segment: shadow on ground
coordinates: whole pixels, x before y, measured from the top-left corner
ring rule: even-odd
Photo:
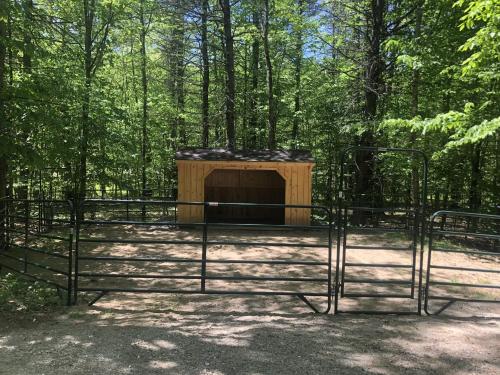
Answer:
[[[305,374],[333,373],[340,374],[496,374],[500,372],[500,321],[493,318],[477,318],[328,315],[312,314],[295,299],[264,297],[156,296],[125,295],[116,294],[106,297],[93,307],[76,307],[38,321],[21,324],[9,318],[0,323],[0,373],[29,375],[34,374]]]

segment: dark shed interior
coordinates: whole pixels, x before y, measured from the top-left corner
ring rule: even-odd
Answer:
[[[215,169],[205,178],[205,200],[209,202],[244,203],[285,204],[285,194],[286,186],[285,181],[276,171],[266,170]],[[261,223],[278,224],[284,224],[284,208],[240,207],[220,207],[209,207],[207,210],[207,220],[214,222]]]

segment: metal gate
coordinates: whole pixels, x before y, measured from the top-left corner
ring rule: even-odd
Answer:
[[[439,314],[457,302],[492,303],[500,303],[500,270],[498,263],[500,256],[498,249],[500,242],[500,215],[494,215],[449,211],[438,211],[431,216],[429,228],[429,245],[426,276],[424,311],[429,315],[435,315]],[[433,306],[431,311],[431,301],[439,306]],[[484,262],[490,259],[494,262]],[[450,255],[456,258],[451,259]]]
[[[206,294],[285,296],[298,297],[317,313],[321,310],[311,300],[324,301],[323,313],[330,311],[332,299],[332,212],[327,207],[271,204],[188,202],[144,200],[140,201],[120,200],[86,200],[80,207],[77,223],[75,255],[74,295],[75,302],[79,292],[99,292],[91,304],[110,292],[147,293]],[[317,221],[309,225],[257,224],[245,223],[219,223],[206,221],[206,209],[214,206],[238,209],[263,209],[310,210]],[[205,221],[198,223],[181,223],[177,221],[176,209],[184,204],[192,210],[203,210]]]
[[[65,297],[67,305],[71,305],[71,299],[73,282],[72,277],[73,251],[73,229],[74,219],[72,202],[61,200],[56,201],[2,198],[0,202],[0,218],[4,219],[0,223],[0,269],[19,274],[29,279],[47,284],[56,288],[61,297]]]
[[[414,314],[421,312],[421,295],[420,291],[425,229],[424,231],[428,162],[424,152],[412,149],[364,147],[351,147],[342,152],[339,178],[337,251],[336,272],[340,279],[336,284],[335,303],[335,311],[341,313],[383,313]],[[398,306],[417,298],[417,307],[403,308]],[[338,305],[350,301],[351,307],[343,308]],[[389,305],[389,309],[381,309],[384,304]],[[393,309],[394,300],[399,305]],[[400,166],[405,161],[406,168]],[[400,196],[402,190],[406,195]],[[355,235],[363,235],[359,239]]]

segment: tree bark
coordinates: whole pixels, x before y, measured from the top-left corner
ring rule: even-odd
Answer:
[[[384,68],[384,63],[381,54],[381,46],[384,40],[385,27],[384,22],[385,6],[386,8],[385,0],[371,0],[371,9],[368,22],[371,26],[367,35],[368,46],[367,63],[365,75],[366,80],[365,87],[365,117],[367,121],[371,122],[376,119],[379,96],[381,92],[383,84],[382,79]],[[371,128],[368,131],[373,132]]]
[[[78,199],[85,199],[87,187],[87,158],[89,138],[90,114],[90,106],[92,83],[92,56],[93,42],[92,38],[95,10],[95,0],[83,0],[84,10],[84,88],[82,104],[82,119],[80,133],[80,151]]]
[[[96,9],[96,0],[83,0],[84,34],[84,85],[82,99],[82,117],[80,129],[79,152],[78,185],[77,197],[85,200],[87,188],[87,168],[88,146],[90,142],[90,129],[91,123],[90,110],[90,106],[92,94],[92,81],[96,71],[102,60],[109,32],[112,14],[111,4],[108,5],[109,17],[107,20],[103,20],[104,23],[100,37],[93,35]]]
[[[0,4],[0,134],[8,134],[7,131],[8,127],[6,115],[6,65],[5,65],[7,54],[6,41],[7,43],[7,26],[5,21],[8,16],[8,7],[6,2],[3,0]],[[4,149],[0,149],[0,199],[4,198],[7,194],[7,155]],[[5,201],[0,200],[0,249],[4,247],[5,241],[5,234],[4,230],[6,222],[5,221],[6,216],[5,213],[6,205]]]
[[[471,164],[471,175],[469,197],[469,208],[473,211],[477,211],[481,204],[481,189],[480,189],[482,177],[481,174],[481,156],[483,144],[480,142],[471,146],[471,156],[470,160]]]
[[[245,42],[244,49],[244,67],[243,97],[243,102],[242,125],[242,148],[247,150],[248,142],[248,117],[247,113],[248,111],[248,82],[249,78],[248,71],[248,46]]]
[[[33,47],[32,40],[29,28],[32,22],[32,18],[33,12],[34,7],[33,0],[25,0],[23,4],[24,10],[24,14],[25,20],[24,24],[25,31],[24,29],[23,52],[23,67],[25,71],[25,74],[30,74],[32,70],[32,57]]]
[[[276,130],[277,118],[273,82],[273,68],[270,54],[269,37],[269,14],[270,16],[269,0],[264,0],[264,12],[261,29],[262,31],[264,54],[266,66],[267,89],[268,99],[268,148],[272,150],[276,148]]]
[[[249,127],[251,133],[249,145],[250,148],[256,148],[258,141],[257,137],[258,131],[258,118],[257,114],[258,100],[259,67],[260,53],[260,45],[258,37],[254,37],[252,44],[251,71],[251,86],[250,109]],[[260,29],[260,22],[257,10],[254,10],[252,16],[252,22],[255,28],[258,30]]]
[[[171,20],[173,28],[169,45],[169,50],[166,52],[169,60],[170,79],[169,84],[169,89],[173,102],[176,107],[176,115],[173,120],[171,132],[172,143],[171,145],[173,150],[177,149],[179,140],[183,146],[187,141],[187,133],[185,127],[184,111],[185,107],[185,65],[184,61],[185,53],[185,31],[184,8],[182,0],[176,0],[174,9],[173,10],[174,14]]]
[[[231,9],[230,0],[220,0],[220,4],[223,14],[224,43],[225,59],[226,82],[225,95],[225,106],[226,128],[227,141],[226,142],[226,147],[231,150],[235,148],[236,144],[235,123],[235,78],[234,55],[234,51],[232,30]]]
[[[301,105],[301,80],[302,70],[303,48],[303,36],[302,25],[299,25],[296,32],[295,51],[295,66],[294,77],[295,83],[294,106],[294,112],[292,134],[292,147],[297,148],[299,136],[299,129],[301,118],[300,113]],[[300,19],[303,15],[303,6],[304,8],[303,0],[297,0],[298,14]]]
[[[33,49],[32,40],[29,28],[32,22],[32,17],[34,4],[32,0],[24,0],[22,4],[23,8],[24,22],[23,38],[22,59],[23,70],[22,74],[29,79],[32,72],[32,57]],[[17,194],[20,199],[27,199],[29,187],[28,184],[30,172],[28,166],[20,165],[21,170],[20,173],[20,180],[27,183],[19,186]],[[26,128],[22,128],[21,135],[22,139],[26,142],[29,138],[29,134]],[[12,51],[9,51],[9,64],[12,64]],[[11,68],[10,74],[13,75],[13,69]],[[9,34],[11,34],[11,30],[9,28]],[[14,80],[11,77],[11,82]]]
[[[149,22],[146,21],[145,17],[144,0],[141,0],[139,9],[140,15],[140,23],[141,27],[140,32],[140,40],[141,46],[140,48],[141,64],[142,100],[142,119],[141,123],[142,127],[141,157],[142,165],[142,197],[145,198],[147,194],[147,177],[148,155],[147,148],[148,150],[148,131],[147,127],[148,119],[148,89],[147,66],[146,41],[147,30]]]
[[[364,117],[367,124],[367,128],[359,140],[359,145],[371,147],[375,145],[374,132],[374,123],[377,118],[377,113],[379,97],[383,86],[382,77],[384,69],[384,64],[381,54],[381,46],[384,40],[385,27],[384,20],[385,9],[386,7],[385,0],[371,0],[369,9],[367,13],[367,23],[368,26],[366,38],[368,46],[366,59],[365,78],[365,100]],[[371,205],[373,198],[379,205],[382,198],[376,187],[374,187],[375,181],[373,181],[374,172],[374,153],[367,151],[357,152],[356,161],[358,167],[357,180],[355,188],[355,195],[358,200],[357,204],[362,205]],[[355,210],[353,218],[354,224],[364,225],[368,216],[363,212]]]
[[[420,71],[418,67],[413,67],[412,72],[412,81],[411,88],[412,92],[411,109],[412,116],[415,117],[419,115],[419,97]],[[414,44],[418,45],[421,33],[421,29],[423,13],[423,7],[421,1],[417,6],[416,10],[415,25]]]
[[[412,117],[417,117],[419,114],[419,98],[420,72],[418,67],[413,67],[412,74],[412,113]],[[412,202],[414,207],[417,207],[420,201],[419,172],[419,166],[417,161],[413,159],[412,166]],[[423,5],[421,1],[417,6],[415,22],[415,37],[414,44],[418,45],[421,32],[421,28],[423,13]],[[413,145],[416,141],[417,137],[415,132],[410,132],[410,139],[411,147],[415,147]]]
[[[202,23],[201,28],[201,42],[202,64],[203,64],[202,71],[202,128],[203,126],[202,135],[202,144],[204,148],[207,148],[209,144],[209,96],[210,74],[208,48],[208,12],[209,0],[202,0],[202,14],[201,19]]]

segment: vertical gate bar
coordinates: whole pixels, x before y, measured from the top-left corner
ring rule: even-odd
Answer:
[[[24,246],[26,247],[28,246],[28,242],[29,224],[29,219],[30,203],[28,199],[25,202],[25,221]],[[24,265],[23,270],[24,268],[24,273],[27,273],[27,269],[28,253],[26,249],[24,251]]]
[[[338,181],[337,204],[337,248],[336,259],[335,290],[334,313],[336,313],[338,309],[339,295],[340,258],[341,250],[340,252],[341,240],[341,230],[343,229],[342,216],[343,190],[344,167],[346,151],[341,153],[340,160],[340,173]]]
[[[129,204],[128,200],[130,199],[129,196],[129,189],[127,189],[127,194],[126,211],[126,220],[129,221]]]
[[[336,258],[335,275],[334,304],[334,314],[338,311],[339,290],[339,285],[340,253],[340,247],[341,231],[340,233],[341,227],[341,210],[338,204],[337,207],[337,224],[336,222],[337,230],[337,245]]]
[[[339,297],[340,263],[340,257],[341,251],[340,253],[341,223],[341,211],[340,207],[337,207],[337,248],[336,255],[335,278],[335,290],[334,313],[337,313],[338,307]]]
[[[71,306],[71,295],[73,292],[72,288],[73,286],[73,281],[72,277],[73,269],[73,230],[71,227],[70,230],[68,240],[68,295],[66,303],[67,306]]]
[[[0,228],[3,232],[2,235],[4,250],[8,249],[10,245],[10,230],[11,226],[10,211],[10,200],[6,197],[1,200],[2,204],[3,214],[4,212],[3,219],[3,227]]]
[[[328,293],[328,303],[327,312],[329,312],[331,308],[332,296],[332,248],[333,242],[332,243],[333,220],[333,213],[331,208],[326,208],[328,215],[329,224],[328,231],[328,289],[327,287]]]
[[[202,252],[201,275],[201,292],[203,293],[205,292],[206,284],[206,273],[207,247],[208,227],[207,220],[207,216],[206,212],[207,210],[207,206],[206,202],[205,202],[202,207],[203,207],[203,224],[202,247]]]
[[[421,315],[422,295],[422,289],[423,267],[426,227],[426,220],[425,216],[427,199],[428,177],[428,158],[422,151],[421,154],[424,161],[423,170],[424,170],[422,195],[421,220],[420,256],[419,263],[418,303],[417,311],[419,315]],[[433,220],[431,219],[431,225]]]
[[[39,170],[39,183],[38,204],[38,222],[37,233],[41,233],[42,213],[44,196],[42,193],[42,172],[43,171]]]
[[[74,262],[74,277],[73,300],[73,304],[76,305],[78,301],[77,299],[78,295],[78,287],[79,265],[79,247],[80,229],[81,221],[83,218],[83,208],[81,207],[84,203],[84,201],[80,201],[79,199],[75,199],[74,203],[75,215],[75,223],[73,227],[76,231],[75,232],[75,244],[74,253],[75,257]]]
[[[341,289],[341,297],[344,297],[345,289],[344,285],[345,275],[346,264],[347,246],[347,218],[348,216],[347,209],[344,208],[343,219],[342,224],[343,222],[343,229],[342,248],[343,246],[342,253],[342,260],[341,281],[340,285]]]
[[[434,215],[433,215],[430,220],[429,229],[428,256],[427,261],[427,265],[425,285],[425,292],[424,303],[424,310],[426,314],[430,315],[429,311],[428,310],[428,300],[430,284],[431,262],[432,251],[433,239]]]
[[[4,220],[4,228],[3,228],[5,235],[4,239],[5,241],[5,250],[7,250],[10,246],[10,221],[11,223],[10,214],[10,210],[9,199],[8,201],[7,198],[3,200],[4,204],[4,213],[5,211]]]
[[[69,208],[70,212],[70,224],[68,242],[68,268],[67,291],[67,306],[71,305],[72,292],[72,288],[73,258],[73,241],[74,227],[73,223],[74,219],[74,210],[72,202],[68,201]]]
[[[420,216],[418,212],[419,208],[416,208],[414,212],[414,218],[412,234],[412,267],[411,290],[411,297],[413,300],[415,293],[416,269],[417,246],[419,241],[420,227],[419,218]]]

